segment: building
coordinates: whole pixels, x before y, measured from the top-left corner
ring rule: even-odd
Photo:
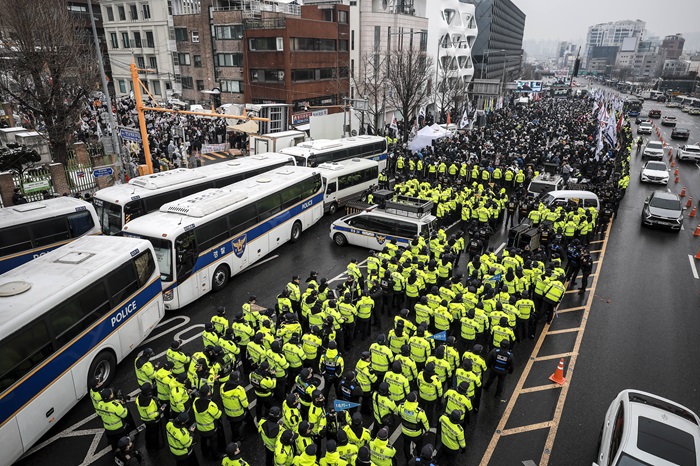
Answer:
[[[601,63],[600,56],[593,56],[597,46],[598,47],[610,46],[629,50],[626,46],[625,39],[634,38],[643,39],[645,34],[645,22],[640,20],[627,20],[621,21],[597,24],[589,27],[586,40],[586,45],[582,63],[584,69],[592,70],[590,61],[596,58],[596,67]]]
[[[100,0],[100,4],[112,73],[112,79],[117,97],[128,95],[134,89],[131,78],[130,65],[134,61],[138,68],[149,70],[140,74],[140,79],[151,94],[158,100],[164,100],[181,94],[180,69],[174,60],[176,52],[176,37],[172,17],[174,1],[164,0],[149,0],[132,3],[121,0]],[[187,0],[183,2],[193,6],[199,2],[193,0]],[[199,40],[198,36],[190,36],[188,40]]]
[[[563,41],[558,44],[557,51],[557,64],[563,67],[571,67],[574,63],[577,56],[579,52],[579,46],[575,44],[569,42]]]
[[[95,22],[95,27],[102,56],[105,73],[108,78],[108,87],[111,96],[114,92],[114,87],[111,78],[111,68],[109,58],[106,38],[102,20],[102,12],[99,4],[97,0],[71,0],[67,2],[69,12],[80,21],[86,37],[92,45],[93,41],[93,34],[88,5],[88,1],[92,4],[92,9]]]
[[[669,35],[664,38],[661,44],[661,49],[665,51],[665,55],[667,59],[673,60],[677,59],[681,56],[683,52],[683,48],[685,40],[681,34],[679,33],[673,35]]]
[[[520,77],[523,49],[522,51],[523,35],[526,16],[511,0],[471,0],[476,8],[475,10],[478,32],[472,51],[474,61],[476,66],[474,79],[499,79],[505,82],[513,81]]]
[[[689,73],[691,64],[691,60],[668,59],[663,62],[663,66],[661,75],[664,77],[679,76],[685,76]]]

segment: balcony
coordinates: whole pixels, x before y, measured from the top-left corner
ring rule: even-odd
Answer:
[[[255,29],[286,29],[286,17],[278,17],[276,18],[254,19],[244,19],[243,24],[244,29],[248,30]]]
[[[258,15],[263,11],[268,12],[283,13],[283,14],[301,16],[301,9],[300,5],[292,4],[283,4],[270,0],[214,0],[212,7],[213,12],[224,11],[240,11],[244,12],[244,17],[254,15]]]

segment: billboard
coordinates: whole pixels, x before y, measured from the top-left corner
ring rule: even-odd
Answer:
[[[523,80],[517,80],[516,83],[517,87],[516,92],[541,92],[542,88],[542,81],[540,80],[535,81]]]

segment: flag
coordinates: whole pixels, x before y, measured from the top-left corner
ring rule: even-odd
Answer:
[[[446,336],[446,331],[442,331],[442,332],[437,333],[428,337],[428,339],[431,339],[439,341],[446,341],[447,335]]]
[[[397,136],[398,134],[398,130],[397,121],[395,115],[393,112],[391,122],[389,126],[396,134]]]
[[[99,122],[96,122],[96,128],[97,126],[96,132],[98,139],[102,139],[103,134],[101,128],[101,126]]]
[[[418,112],[419,117],[425,119],[425,108],[423,107],[422,106],[419,110],[419,114]]]
[[[448,110],[447,115],[447,125],[450,125],[451,123],[451,114]]]
[[[469,124],[469,118],[467,110],[465,109],[463,116],[460,123],[460,129],[462,129],[466,128]]]
[[[335,401],[334,399],[334,409],[336,412],[343,411],[356,407],[361,406],[359,405],[361,404],[347,401],[341,401],[336,399]]]

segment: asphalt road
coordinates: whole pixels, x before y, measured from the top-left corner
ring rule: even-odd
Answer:
[[[643,199],[655,188],[638,183],[641,161],[633,158],[631,182],[607,241],[598,238],[591,248],[597,261],[588,291],[582,298],[575,293],[567,294],[560,313],[547,333],[516,347],[517,370],[509,379],[501,400],[485,393],[478,418],[472,421],[467,433],[469,449],[459,465],[520,465],[531,459],[535,464],[588,465],[595,459],[595,447],[602,419],[609,403],[620,390],[633,387],[666,396],[700,413],[700,399],[695,388],[700,386],[697,354],[692,350],[700,323],[697,311],[700,300],[700,283],[693,275],[692,263],[700,269],[700,262],[691,258],[700,248],[700,238],[691,236],[700,219],[687,219],[680,234],[640,228],[640,216]],[[365,259],[367,251],[356,247],[337,248],[327,236],[331,218],[325,217],[296,243],[285,245],[262,262],[233,279],[222,292],[209,294],[182,310],[169,313],[147,343],[158,354],[165,351],[174,336],[187,341],[185,350],[191,353],[201,348],[200,332],[219,304],[237,310],[250,294],[257,295],[259,304],[272,306],[275,297],[295,273],[304,279],[311,269],[330,279],[340,276],[351,258]],[[101,426],[88,399],[83,400],[17,465],[38,466],[60,464],[112,465]],[[688,194],[700,199],[700,168],[693,163],[682,163],[679,169],[680,183],[668,185],[678,193],[684,184]],[[136,389],[132,356],[119,366],[113,385],[127,393]],[[252,428],[244,445],[244,458],[253,465],[264,465],[262,444]],[[691,128],[691,141],[700,138],[700,118],[662,107],[662,111],[677,114],[680,126]],[[567,381],[562,389],[547,380],[556,367],[559,355],[565,355]],[[174,464],[165,447],[161,451],[147,452],[145,464]],[[370,339],[345,356],[347,367],[353,367],[359,353],[371,344]],[[506,239],[503,229],[491,244],[497,247]],[[664,138],[670,141],[670,129],[663,127]],[[145,452],[140,437],[136,444]],[[384,322],[383,331],[388,330],[388,322]],[[653,106],[645,104],[645,112]]]

